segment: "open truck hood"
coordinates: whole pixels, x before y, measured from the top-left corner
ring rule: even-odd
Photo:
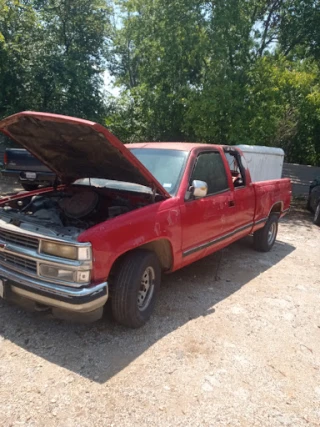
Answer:
[[[93,122],[66,116],[53,114],[27,111],[16,114],[4,119],[0,123],[0,131],[28,150],[55,173],[63,183],[69,184],[78,179],[87,178],[97,178],[127,182],[143,185],[150,188],[166,197],[171,197],[168,193],[155,178],[129,150],[112,134],[103,126]]]

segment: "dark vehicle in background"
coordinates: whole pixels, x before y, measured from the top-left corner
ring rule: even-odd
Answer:
[[[40,161],[29,152],[24,149],[6,148],[4,155],[4,167],[1,174],[6,177],[11,177],[19,180],[21,185],[25,190],[29,191],[37,189],[40,186],[48,186],[52,185],[55,179],[55,175]]]
[[[318,177],[314,179],[314,180],[311,184],[309,190],[309,194],[308,198],[307,207],[310,211],[314,213],[314,222],[315,224],[320,226],[320,177]]]

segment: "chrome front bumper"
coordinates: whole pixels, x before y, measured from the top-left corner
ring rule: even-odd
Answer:
[[[16,296],[26,299],[50,308],[55,308],[76,313],[89,313],[102,308],[108,299],[108,283],[104,282],[90,287],[77,288],[58,285],[42,281],[34,278],[28,277],[17,272],[14,272],[0,265],[0,279],[3,280],[5,288],[5,299],[11,300]]]

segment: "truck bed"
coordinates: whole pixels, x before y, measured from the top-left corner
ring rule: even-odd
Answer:
[[[267,219],[270,213],[270,206],[272,211],[277,205],[281,205],[280,208],[281,216],[282,216],[289,211],[292,193],[291,187],[291,183],[290,179],[278,179],[276,180],[271,180],[254,183],[252,185],[255,191],[256,206],[255,213],[255,224],[262,222]]]

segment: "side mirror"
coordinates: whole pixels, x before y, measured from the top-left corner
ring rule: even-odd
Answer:
[[[208,192],[208,186],[206,182],[198,180],[194,180],[192,183],[192,185],[189,191],[190,191],[191,194],[189,194],[195,198],[203,198],[207,196]]]

